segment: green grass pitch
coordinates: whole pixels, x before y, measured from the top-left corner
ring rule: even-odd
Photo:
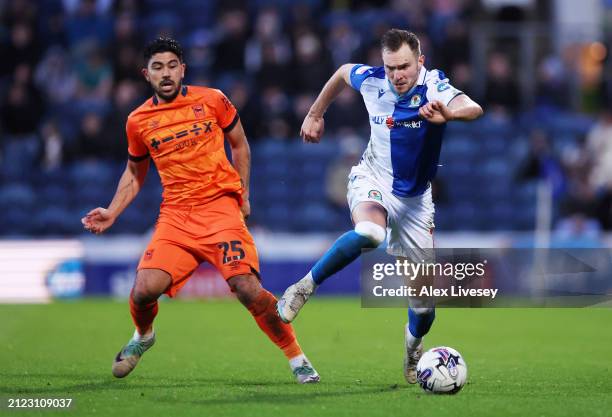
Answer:
[[[318,385],[301,386],[295,383],[283,355],[265,338],[245,309],[235,301],[163,301],[156,321],[157,343],[142,359],[137,369],[123,381],[112,378],[109,368],[114,355],[133,332],[126,301],[89,300],[46,305],[0,306],[0,416],[42,415],[157,416],[403,416],[471,416],[612,416],[612,312],[609,308],[591,309],[438,309],[436,321],[425,346],[448,345],[460,350],[468,365],[468,385],[457,396],[431,396],[404,382],[402,374],[403,326],[406,314],[403,309],[362,309],[357,298],[342,299],[318,297],[309,302],[294,325],[302,346],[323,378]],[[32,398],[73,397],[74,407],[68,410],[7,410],[7,398]]]

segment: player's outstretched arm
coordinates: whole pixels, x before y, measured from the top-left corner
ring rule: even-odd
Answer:
[[[484,112],[481,106],[474,101],[466,94],[461,94],[450,101],[447,107],[452,111],[452,120],[461,121],[471,121],[476,119],[482,116]]]
[[[426,104],[419,109],[420,116],[432,123],[436,124],[440,124],[455,120],[456,121],[470,121],[479,118],[483,113],[483,109],[466,94],[460,94],[451,100],[448,105],[444,105],[441,101],[435,100]]]
[[[133,200],[141,189],[148,171],[150,160],[148,159],[136,162],[129,159],[125,170],[121,177],[115,194],[108,208],[99,207],[92,210],[80,220],[86,229],[93,233],[98,234],[102,233],[112,226],[116,219]]]
[[[324,121],[323,116],[328,107],[343,89],[346,85],[350,85],[350,72],[354,64],[343,64],[338,69],[327,82],[319,94],[309,111],[303,122],[300,133],[301,136],[305,142],[318,143],[323,135],[324,129]]]
[[[246,220],[250,214],[249,190],[250,170],[250,148],[241,122],[239,119],[235,126],[230,131],[225,133],[230,145],[232,156],[232,162],[234,167],[240,176],[243,186],[243,192],[242,196],[243,202],[241,210]]]

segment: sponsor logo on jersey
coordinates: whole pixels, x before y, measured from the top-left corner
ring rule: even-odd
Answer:
[[[162,138],[155,137],[150,140],[150,145],[155,153],[159,152],[160,145],[180,139],[185,139],[176,145],[174,150],[179,150],[187,146],[187,144],[195,145],[195,139],[202,134],[211,133],[213,128],[212,121],[193,122],[191,129],[185,129]]]
[[[154,249],[149,249],[151,250],[147,250],[144,255],[144,260],[146,261],[151,260],[154,252]]]
[[[414,121],[407,120],[399,121],[394,120],[392,116],[388,116],[385,123],[389,129],[400,127],[408,128],[417,129],[422,127],[422,120]]]
[[[379,99],[384,95],[386,91],[384,89],[380,88],[378,91],[378,97]]]
[[[384,123],[385,123],[386,120],[388,116],[371,116],[370,119],[374,124],[380,125]]]
[[[363,65],[355,70],[355,74],[357,75],[361,75],[365,73],[367,71],[371,70],[372,68],[371,66]]]
[[[376,190],[370,190],[368,193],[368,198],[370,199],[377,200],[382,202],[382,195],[380,191]]]
[[[422,98],[419,94],[414,94],[410,100],[409,108],[413,108],[417,107],[421,104]]]
[[[158,138],[153,138],[150,143],[152,148],[157,152],[159,149],[159,145],[162,143],[156,139]]]
[[[450,85],[449,84],[445,82],[442,82],[437,85],[437,90],[438,92],[442,92],[449,89],[450,87]]]

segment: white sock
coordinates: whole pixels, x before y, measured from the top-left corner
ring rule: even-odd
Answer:
[[[136,341],[145,341],[150,339],[153,335],[153,328],[151,328],[151,330],[147,333],[144,335],[140,335],[140,334],[136,328],[135,330],[132,339]]]
[[[304,361],[308,362],[308,360],[304,354],[300,354],[300,355],[294,357],[290,359],[289,360],[289,364],[292,370],[303,365]]]
[[[413,336],[410,331],[407,323],[405,333],[406,331],[406,345],[409,350],[415,350],[421,342],[423,338],[418,338]]]

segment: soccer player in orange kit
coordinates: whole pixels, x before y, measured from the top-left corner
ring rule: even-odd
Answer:
[[[319,382],[319,376],[300,348],[291,325],[282,322],[276,312],[276,298],[261,286],[257,250],[244,221],[250,213],[249,195],[250,149],[236,109],[219,89],[182,85],[186,67],[181,46],[174,39],[158,38],[145,48],[146,67],[141,72],[154,90],[154,95],[129,115],[126,124],[128,143],[128,162],[108,209],[99,207],[90,211],[82,220],[85,228],[95,234],[104,233],[132,201],[142,186],[152,157],[158,170],[164,190],[163,201],[154,234],[139,263],[136,278],[129,298],[130,310],[136,329],[132,338],[116,356],[112,368],[113,375],[119,378],[127,376],[136,366],[140,358],[156,341],[152,323],[158,311],[158,299],[164,292],[172,298],[201,263],[207,261],[218,269],[240,301],[250,312],[259,326],[287,357],[293,373],[299,383]],[[225,137],[230,143],[233,165],[227,159],[224,147]]]

